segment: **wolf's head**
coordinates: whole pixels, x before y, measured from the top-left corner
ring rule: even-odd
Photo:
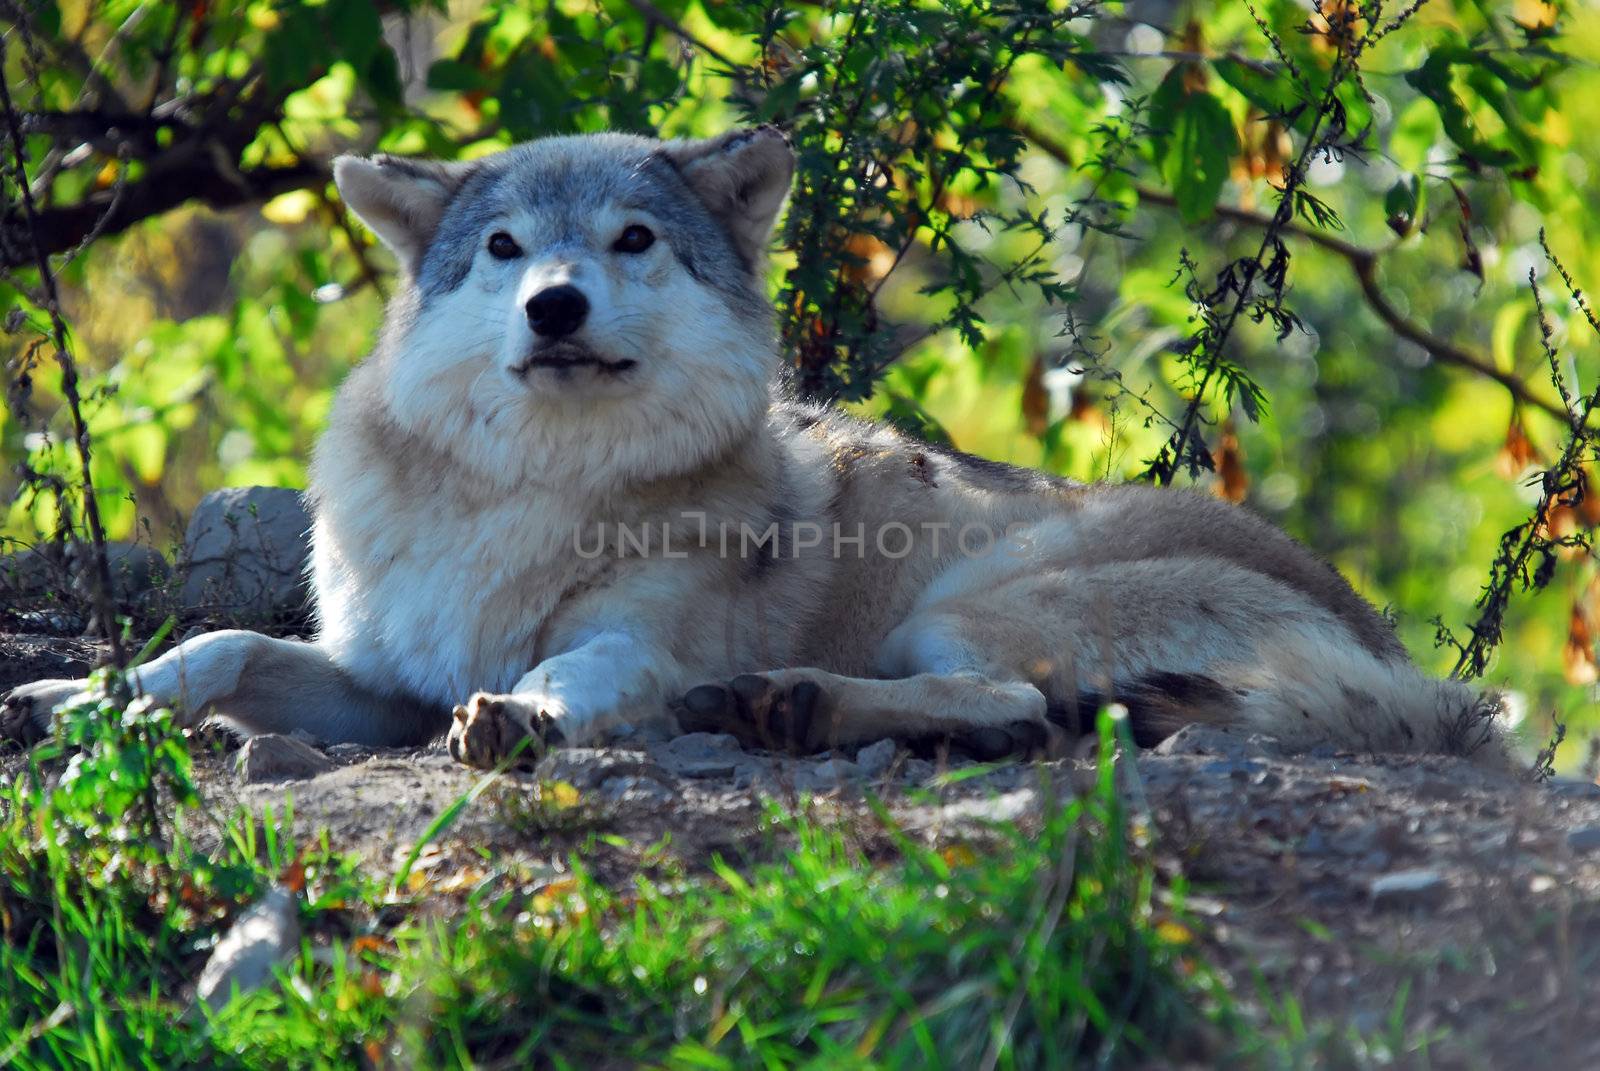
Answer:
[[[769,304],[762,286],[763,252],[793,175],[793,156],[784,138],[769,127],[698,141],[663,141],[618,134],[547,138],[466,163],[348,157],[335,160],[335,179],[346,204],[395,252],[406,276],[378,351],[387,417],[494,479],[644,478],[688,470],[748,432],[764,412],[776,361]]]

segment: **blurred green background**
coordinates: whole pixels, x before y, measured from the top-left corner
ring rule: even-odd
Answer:
[[[96,480],[110,534],[169,546],[201,494],[220,485],[299,485],[336,385],[372,344],[394,266],[342,210],[324,168],[338,150],[472,157],[538,134],[618,128],[697,137],[749,120],[776,120],[795,136],[806,185],[770,269],[788,343],[808,338],[832,300],[826,345],[799,369],[805,387],[985,455],[1086,479],[1128,479],[1143,470],[1170,434],[1145,405],[1179,414],[1194,387],[1184,343],[1198,328],[1179,259],[1185,250],[1204,289],[1230,259],[1254,253],[1303,138],[1295,86],[1337,62],[1339,17],[1367,25],[1406,13],[1402,5],[1244,3],[778,5],[671,3],[65,2],[14,5],[5,74],[29,125],[29,173],[43,211],[114,200],[153,181],[194,182],[195,196],[91,239],[61,272],[64,310],[87,382]],[[1344,94],[1353,145],[1311,160],[1305,188],[1338,216],[1296,223],[1371,254],[1371,288],[1395,317],[1555,401],[1528,275],[1538,278],[1559,369],[1575,395],[1595,390],[1600,348],[1539,246],[1540,230],[1578,284],[1600,285],[1600,231],[1591,194],[1600,165],[1600,14],[1592,5],[1433,0],[1360,55],[1361,77]],[[1399,336],[1357,279],[1358,256],[1290,234],[1286,302],[1303,324],[1286,336],[1243,318],[1223,352],[1265,396],[1257,418],[1214,390],[1203,399],[1205,447],[1217,469],[1197,478],[1309,542],[1393,618],[1423,665],[1448,672],[1455,651],[1435,647],[1436,618],[1464,636],[1503,533],[1528,517],[1565,428],[1545,407],[1516,404],[1503,383]],[[1563,547],[1547,588],[1513,598],[1489,681],[1508,690],[1528,742],[1542,742],[1558,715],[1582,738],[1593,735],[1600,592],[1587,550]],[[10,259],[0,303],[22,311],[1,338],[14,404],[0,418],[4,535],[27,543],[56,528],[56,496],[15,466],[71,475],[56,377],[38,340],[37,274]],[[878,155],[876,194],[825,173],[831,156]],[[1556,534],[1585,532],[1594,500],[1557,509]],[[59,117],[78,112],[103,120],[91,135]],[[1560,765],[1582,765],[1585,746],[1568,743]],[[1170,144],[1187,131],[1198,137],[1187,158]],[[193,177],[220,158],[218,187]]]

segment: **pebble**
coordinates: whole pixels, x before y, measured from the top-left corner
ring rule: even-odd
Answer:
[[[892,763],[898,751],[896,743],[890,739],[884,739],[860,749],[855,758],[855,762],[864,777],[873,778],[885,772]]]
[[[730,760],[702,759],[677,762],[671,765],[672,771],[682,777],[692,779],[716,779],[733,776],[738,764]]]
[[[335,763],[320,751],[299,739],[279,734],[265,734],[252,737],[245,742],[235,757],[235,769],[241,781],[248,783],[306,779],[334,768]]]
[[[821,792],[854,782],[863,776],[860,766],[848,760],[838,759],[829,759],[815,764],[807,763],[800,764],[795,771],[796,786],[803,791]]]
[[[609,778],[602,783],[598,795],[612,803],[625,806],[647,805],[654,807],[673,802],[676,798],[676,793],[652,776],[628,774]]]
[[[581,791],[592,790],[612,780],[626,777],[647,778],[663,781],[671,779],[662,767],[642,752],[630,750],[585,748],[562,748],[551,751],[540,760],[535,768],[534,775],[537,780],[567,782]]]
[[[1421,868],[1395,871],[1379,876],[1371,881],[1369,891],[1373,905],[1379,907],[1399,907],[1437,904],[1448,892],[1448,885],[1443,874],[1435,870]]]
[[[675,738],[652,750],[653,756],[669,771],[677,776],[695,779],[731,777],[745,755],[736,739],[729,734],[689,733]]]

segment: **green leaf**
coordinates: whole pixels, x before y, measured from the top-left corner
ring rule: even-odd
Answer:
[[[1293,81],[1285,74],[1274,74],[1231,58],[1218,58],[1211,61],[1212,67],[1223,80],[1268,116],[1292,122],[1303,108],[1303,103]]]
[[[1425,97],[1413,101],[1400,114],[1395,123],[1389,142],[1389,152],[1399,166],[1409,172],[1422,172],[1426,166],[1432,148],[1440,134],[1439,116],[1434,104]]]
[[[485,86],[485,79],[481,72],[474,67],[455,59],[447,59],[436,60],[429,68],[427,76],[427,84],[430,89],[442,91],[456,92],[476,90]]]
[[[1406,81],[1434,103],[1445,133],[1464,155],[1481,165],[1506,169],[1519,163],[1518,155],[1511,150],[1491,144],[1479,131],[1469,109],[1455,89],[1452,68],[1459,65],[1475,66],[1479,63],[1476,54],[1463,46],[1451,45],[1433,50],[1422,66],[1406,75]],[[1481,68],[1475,81],[1480,86],[1486,85],[1487,76]]]
[[[1180,212],[1185,221],[1192,223],[1202,220],[1210,214],[1229,172],[1230,162],[1238,150],[1237,135],[1230,115],[1217,99],[1206,93],[1188,93],[1176,113],[1161,165],[1162,175],[1176,198]]]
[[[397,108],[402,102],[403,95],[398,62],[392,50],[385,46],[374,52],[362,73],[362,82],[377,104]]]

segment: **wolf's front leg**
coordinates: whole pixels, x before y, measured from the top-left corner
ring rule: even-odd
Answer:
[[[437,713],[404,696],[387,695],[360,685],[317,644],[277,639],[248,631],[228,630],[196,636],[130,674],[137,689],[161,705],[175,707],[184,725],[193,725],[214,714],[248,734],[304,731],[324,741],[390,745],[421,743],[442,729]],[[0,700],[0,738],[32,743],[48,732],[54,709],[85,688],[85,681],[47,680],[19,687]]]
[[[508,694],[478,693],[456,708],[448,739],[449,752],[461,763],[490,769],[509,756],[527,737],[533,740],[521,753],[533,758],[550,746],[581,745],[626,722],[631,715],[665,710],[666,698],[681,686],[684,675],[674,658],[662,648],[626,631],[609,630],[596,633],[568,652],[548,658],[523,676]]]

